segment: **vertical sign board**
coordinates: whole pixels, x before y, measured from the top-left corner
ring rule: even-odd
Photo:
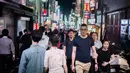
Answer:
[[[121,19],[121,29],[120,33],[121,41],[125,40],[125,38],[127,26],[129,23],[128,24],[128,19]]]
[[[5,30],[5,22],[3,18],[0,18],[0,36],[2,31],[4,28]]]

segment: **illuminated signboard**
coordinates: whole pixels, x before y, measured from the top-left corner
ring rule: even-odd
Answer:
[[[5,22],[3,18],[0,18],[0,34],[1,36],[1,32],[5,27],[5,23],[4,25]]]
[[[121,24],[128,24],[128,19],[121,19]]]
[[[88,24],[95,24],[95,19],[88,19]]]

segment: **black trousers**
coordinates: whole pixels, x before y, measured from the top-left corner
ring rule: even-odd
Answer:
[[[10,55],[0,55],[0,73],[10,73],[11,71],[13,61],[12,60],[12,56]]]
[[[73,73],[71,68],[71,64],[72,60],[71,59],[67,59],[67,61],[68,73]]]
[[[90,73],[97,73],[95,70],[95,62],[93,58],[91,58],[91,66],[89,72]]]

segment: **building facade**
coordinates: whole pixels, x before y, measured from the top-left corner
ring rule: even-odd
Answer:
[[[106,11],[104,11],[105,18],[106,30],[107,30],[106,35],[106,39],[110,40],[112,42],[116,42],[114,43],[121,44],[122,42],[125,43],[126,43],[129,38],[130,34],[129,35],[130,31],[129,29],[130,29],[129,23],[130,21],[129,22],[130,16],[130,0],[104,0],[103,6]],[[102,0],[98,1],[101,2],[101,1]]]

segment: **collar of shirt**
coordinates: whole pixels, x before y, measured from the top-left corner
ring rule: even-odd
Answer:
[[[31,47],[36,47],[40,45],[37,44],[32,44]]]
[[[99,40],[96,40],[95,43],[99,42]]]
[[[3,38],[9,38],[7,36],[3,36]]]

